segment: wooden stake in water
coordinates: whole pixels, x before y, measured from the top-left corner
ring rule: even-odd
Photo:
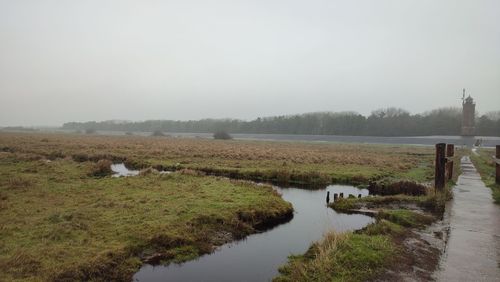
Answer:
[[[328,204],[330,200],[330,193],[331,192],[327,191],[326,202]]]

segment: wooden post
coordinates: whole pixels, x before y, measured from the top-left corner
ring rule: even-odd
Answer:
[[[358,194],[358,198],[361,198],[362,196],[362,194]]]
[[[436,190],[440,190],[444,189],[445,185],[445,164],[446,160],[445,155],[446,144],[444,143],[439,143],[435,145],[436,149],[435,170],[435,186]]]
[[[446,164],[446,178],[447,180],[451,180],[453,177],[453,169],[454,163],[451,159],[454,155],[454,144],[447,144],[446,149],[446,157],[448,158]]]
[[[499,165],[500,157],[500,145],[496,145],[496,184],[500,184],[500,163]]]
[[[339,196],[340,198],[344,198],[344,194],[342,193],[340,193]]]
[[[338,198],[338,194],[336,193],[334,193],[334,202],[337,201]]]
[[[331,192],[327,191],[326,202],[328,204],[330,200],[330,193]]]

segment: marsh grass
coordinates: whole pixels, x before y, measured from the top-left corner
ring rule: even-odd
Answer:
[[[109,136],[29,133],[2,133],[0,139],[3,147],[6,151],[26,154],[46,158],[55,151],[59,159],[67,155],[80,162],[91,161],[96,162],[100,159],[108,159],[115,162],[119,160],[126,162],[127,167],[138,169],[150,167],[166,168],[174,170],[184,168],[203,171],[208,174],[213,174],[257,181],[267,181],[291,185],[322,186],[333,183],[341,183],[359,185],[368,185],[370,181],[375,181],[387,178],[420,182],[427,182],[432,170],[433,148],[385,145],[335,144],[296,142],[233,141],[180,138],[152,138],[137,136]],[[43,139],[49,139],[51,142],[39,142]]]
[[[496,155],[494,149],[483,149],[483,148],[479,150],[479,156],[475,155],[476,154],[471,154],[471,159],[480,174],[482,179],[488,187],[492,188],[492,195],[494,200],[496,204],[500,204],[500,185],[495,183],[496,164],[493,160],[492,156]]]
[[[389,221],[404,227],[409,227],[422,228],[427,225],[431,224],[436,219],[433,216],[409,210],[401,209],[395,210],[382,210],[376,215],[380,219],[385,219]]]
[[[0,274],[8,280],[33,280],[35,276],[43,280],[55,280],[104,281],[129,280],[142,261],[181,262],[211,251],[214,245],[222,244],[220,233],[228,233],[233,238],[240,238],[272,223],[291,216],[292,208],[270,186],[252,184],[241,180],[231,180],[206,175],[226,176],[235,179],[265,181],[313,187],[334,183],[348,183],[364,185],[385,178],[418,182],[427,181],[429,168],[432,163],[433,149],[418,147],[272,142],[265,142],[156,138],[133,136],[116,137],[84,135],[0,133],[2,148],[0,155],[0,223],[2,230],[0,237]],[[366,280],[383,267],[394,250],[389,233],[398,229],[387,221],[382,227],[372,227],[369,234],[327,235],[324,241],[315,245],[306,255],[295,257],[292,267],[284,267],[278,281],[325,281]],[[124,161],[127,167],[146,170],[138,177],[120,178],[100,177],[108,174],[110,161]],[[416,197],[397,195],[381,200],[377,197],[367,197],[360,200],[373,205],[394,201],[432,203],[432,199],[426,195]],[[18,177],[29,180],[32,184],[16,184],[19,189],[12,189],[8,179]],[[151,172],[148,168],[176,170],[174,174],[162,175]],[[343,208],[357,206],[356,199],[345,199]],[[29,270],[21,268],[22,261],[31,266]],[[389,218],[399,220],[405,216],[396,214]]]
[[[230,234],[229,240],[243,237],[256,231],[256,227],[292,215],[292,207],[268,186],[233,181],[183,172],[163,175],[153,173],[131,178],[94,177],[87,174],[95,164],[91,162],[76,162],[70,159],[58,159],[51,162],[23,160],[17,159],[15,154],[8,153],[0,155],[0,277],[6,281],[129,281],[144,260],[155,257],[166,263],[184,261],[212,251],[214,246],[226,242],[219,239],[221,233]]]
[[[304,255],[295,256],[291,256],[287,265],[280,268],[280,276],[276,277],[273,281],[278,282],[293,281],[364,281],[378,273],[383,267],[391,262],[391,258],[396,252],[395,246],[391,240],[390,236],[384,235],[369,235],[361,233],[344,233],[328,232],[320,242],[314,243]]]
[[[7,186],[12,189],[25,188],[27,188],[33,185],[33,181],[30,179],[26,177],[20,176],[13,176],[7,179]]]
[[[305,254],[301,255],[290,256],[288,263],[279,269],[280,275],[273,280],[274,282],[294,281],[370,281],[381,274],[387,268],[399,260],[402,255],[402,248],[403,240],[410,232],[410,228],[421,228],[431,223],[435,220],[433,216],[407,210],[383,210],[378,214],[376,222],[356,232],[341,233],[331,232],[327,233],[321,241],[314,243]]]

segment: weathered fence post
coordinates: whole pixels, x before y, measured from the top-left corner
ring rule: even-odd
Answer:
[[[444,143],[439,143],[435,145],[436,149],[435,170],[435,186],[436,190],[441,190],[444,188],[445,184],[445,165],[446,161],[445,154],[446,144]]]
[[[336,202],[338,198],[338,194],[336,193],[334,193],[334,202]]]
[[[496,184],[500,184],[500,151],[500,145],[496,145]]]
[[[451,159],[454,155],[454,144],[447,144],[446,149],[446,155],[447,159],[446,166],[446,178],[447,180],[451,180],[453,177],[453,173],[454,161]]]
[[[330,193],[331,192],[327,191],[326,202],[328,204],[330,200]]]
[[[339,196],[340,198],[344,198],[344,194],[342,193],[340,193]]]

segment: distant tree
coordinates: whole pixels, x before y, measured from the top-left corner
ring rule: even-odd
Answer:
[[[156,130],[150,135],[156,137],[161,137],[166,135],[162,132],[163,131],[158,130]]]
[[[213,136],[214,139],[224,140],[228,140],[232,139],[231,135],[228,133],[224,131],[217,131],[219,132],[215,132]]]
[[[482,116],[484,116],[489,119],[493,121],[497,121],[500,120],[500,111],[491,111],[486,113]]]
[[[133,132],[133,131],[154,132],[152,136],[164,136],[163,132],[184,132],[207,133],[219,132],[277,134],[306,134],[329,135],[360,135],[383,136],[459,135],[461,131],[461,108],[441,108],[420,114],[411,114],[405,109],[390,107],[376,110],[367,117],[355,112],[343,112],[337,113],[323,112],[267,117],[262,117],[249,121],[245,121],[233,119],[208,119],[184,121],[164,120],[150,120],[141,122],[111,121],[78,123],[74,122],[64,124],[63,128],[69,130],[81,130],[87,128],[98,130]],[[476,119],[477,135],[500,136],[500,112],[490,112]]]

